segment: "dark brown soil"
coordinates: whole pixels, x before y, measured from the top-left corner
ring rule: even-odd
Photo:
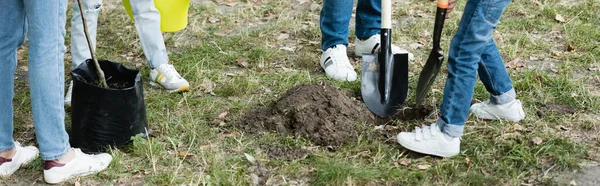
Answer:
[[[550,114],[567,115],[575,114],[577,111],[578,110],[568,105],[563,104],[549,103],[551,104],[547,104],[541,107],[537,112],[538,117],[542,118],[546,115]]]
[[[399,120],[403,121],[416,120],[423,119],[431,115],[435,109],[433,106],[429,105],[424,105],[420,107],[406,107],[400,108],[396,114],[392,115],[387,118],[379,118],[377,119],[377,123],[386,123],[391,120]]]
[[[355,141],[361,132],[356,125],[362,122],[372,122],[369,116],[370,113],[362,103],[352,99],[344,94],[329,83],[325,82],[320,82],[309,84],[301,84],[290,89],[277,100],[265,108],[254,108],[242,118],[240,123],[245,131],[252,133],[275,132],[287,135],[297,135],[306,137],[318,145],[327,146],[337,146],[349,142]]]

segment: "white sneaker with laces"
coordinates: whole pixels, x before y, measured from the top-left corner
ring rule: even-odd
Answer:
[[[71,81],[69,85],[68,90],[64,99],[64,105],[68,108],[72,107],[71,106],[73,84],[73,81]]]
[[[405,148],[409,150],[424,154],[432,155],[442,157],[451,157],[459,154],[460,150],[460,138],[455,137],[451,137],[441,132],[438,126],[434,123],[429,126],[422,126],[422,128],[417,127],[415,131],[411,132],[402,132],[397,135],[397,142]]]
[[[474,114],[479,118],[482,119],[495,120],[502,119],[513,122],[517,122],[525,118],[525,113],[522,107],[522,103],[518,100],[514,100],[508,103],[500,105],[492,104],[488,99],[487,101],[479,103],[474,104],[470,107],[470,111]]]
[[[361,40],[357,38],[355,40],[355,55],[360,57],[361,56],[365,53],[369,53],[373,54],[377,52],[379,50],[380,46],[380,34],[376,34],[365,40]],[[409,57],[409,61],[414,59],[414,55],[406,50],[399,47],[395,45],[392,45],[392,53],[396,54],[403,53],[408,53]]]
[[[1,158],[0,156],[0,176],[5,177],[12,175],[15,172],[23,165],[25,165],[29,163],[38,157],[39,151],[36,147],[32,146],[23,147],[17,142],[15,142],[16,153],[14,155],[11,159]]]
[[[53,161],[45,161],[44,166],[44,180],[50,184],[54,184],[62,182],[74,177],[80,176],[84,176],[96,173],[106,169],[110,164],[112,160],[112,156],[110,154],[104,153],[93,155],[86,154],[75,148],[74,150],[75,154],[74,158],[69,162],[64,164]]]
[[[357,74],[354,69],[354,68],[350,63],[347,54],[346,45],[339,44],[324,51],[320,59],[320,63],[321,67],[325,70],[327,76],[336,80],[347,81],[355,81],[357,78]]]
[[[159,85],[166,89],[169,93],[178,92],[189,91],[189,83],[177,72],[173,66],[169,64],[163,64],[151,70],[150,75],[151,80],[150,84],[154,86],[158,86]]]

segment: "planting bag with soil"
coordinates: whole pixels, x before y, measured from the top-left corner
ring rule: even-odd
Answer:
[[[146,130],[148,126],[143,93],[143,85],[141,81],[141,73],[137,70],[126,67],[121,64],[105,60],[98,60],[99,64],[105,75],[109,88],[104,88],[100,85],[95,66],[92,60],[89,59],[71,71],[73,80],[72,104],[71,108],[72,116],[71,145],[87,153],[106,152],[107,147],[119,148],[127,144],[134,135],[141,134],[147,135]]]

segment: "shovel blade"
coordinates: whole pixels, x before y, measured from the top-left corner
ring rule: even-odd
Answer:
[[[422,71],[419,76],[416,93],[416,105],[419,106],[423,103],[427,94],[431,90],[431,86],[434,82],[441,68],[444,58],[443,54],[441,50],[432,50],[426,63]]]
[[[394,54],[389,56],[389,60],[377,59],[380,57],[376,54],[364,54],[362,62],[362,71],[361,90],[362,98],[370,111],[374,114],[380,117],[387,117],[396,113],[400,105],[401,105],[405,102],[408,92],[408,54]],[[382,64],[386,65],[382,67],[380,61],[388,61]]]

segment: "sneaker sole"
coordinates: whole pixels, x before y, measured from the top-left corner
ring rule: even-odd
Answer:
[[[425,152],[425,150],[421,150],[420,148],[407,144],[404,143],[399,140],[397,140],[398,143],[405,148],[409,150],[423,154],[436,156],[445,158],[452,157],[458,155],[458,153],[449,152],[443,151],[438,151],[436,150],[428,152]]]
[[[108,164],[107,166],[102,168],[102,169],[95,171],[78,174],[74,174],[68,177],[63,178],[55,180],[51,180],[47,179],[44,175],[44,181],[49,184],[57,184],[68,180],[72,178],[78,177],[82,177],[87,176],[89,175],[98,173],[108,168]]]
[[[30,163],[38,157],[39,155],[36,155],[31,158],[22,163],[20,163],[22,164],[18,166],[20,167],[16,167],[18,168],[14,170],[9,173],[10,174],[4,175],[0,175],[0,177],[8,177],[15,173],[18,169]],[[37,153],[39,154],[39,152]]]
[[[176,93],[189,91],[189,86],[183,86],[173,90],[166,89],[167,92],[170,93]],[[154,87],[164,88],[163,86],[153,81],[150,81],[149,84]]]

